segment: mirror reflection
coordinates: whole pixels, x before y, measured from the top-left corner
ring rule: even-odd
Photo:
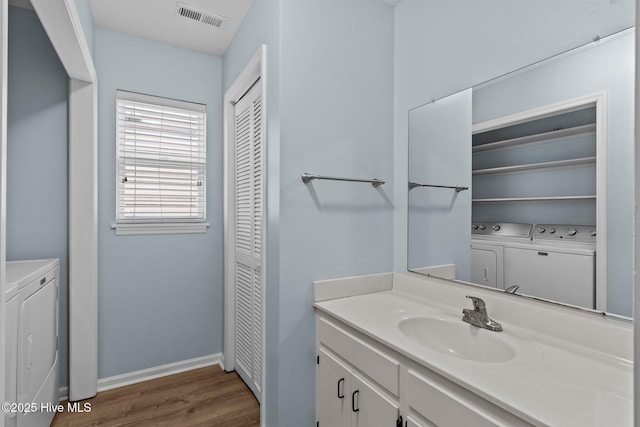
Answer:
[[[412,271],[479,284],[544,299],[626,316],[632,316],[633,228],[633,189],[634,31],[626,30],[511,74],[411,110],[409,118],[408,268]]]

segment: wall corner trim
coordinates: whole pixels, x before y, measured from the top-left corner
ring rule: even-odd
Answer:
[[[72,0],[32,0],[31,2],[64,67],[71,78],[91,83],[97,82],[97,75],[88,45],[76,7]]]

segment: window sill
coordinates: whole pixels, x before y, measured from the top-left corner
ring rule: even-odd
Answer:
[[[176,234],[194,234],[205,233],[210,224],[205,222],[206,223],[157,223],[135,224],[111,224],[111,228],[115,230],[117,236],[134,235]]]

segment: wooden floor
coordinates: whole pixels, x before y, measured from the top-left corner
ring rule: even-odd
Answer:
[[[251,427],[260,425],[260,412],[259,405],[252,393],[235,372],[226,373],[217,366],[212,366],[98,393],[96,397],[79,403],[91,403],[91,412],[79,413],[69,413],[65,411],[57,414],[52,424],[53,427],[124,426],[170,426],[174,427],[197,426]],[[67,401],[61,403],[67,408]]]

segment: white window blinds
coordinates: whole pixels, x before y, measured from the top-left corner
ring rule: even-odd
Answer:
[[[204,223],[206,212],[206,105],[197,104],[121,91],[117,91],[117,165],[118,169],[117,184],[117,224]]]

